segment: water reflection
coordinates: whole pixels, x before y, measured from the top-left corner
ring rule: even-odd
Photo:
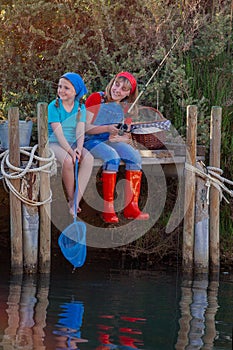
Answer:
[[[48,304],[49,282],[49,276],[42,276],[36,281],[35,276],[25,275],[26,276],[21,275],[17,276],[13,276],[10,283],[9,292],[6,311],[8,315],[8,326],[5,328],[2,340],[1,345],[4,350],[22,348],[26,350],[32,348],[41,350],[45,349],[44,343],[45,335],[44,329],[46,325],[46,312]]]
[[[134,349],[139,349],[144,345],[143,341],[138,337],[143,334],[139,327],[140,323],[147,321],[143,318],[124,316],[120,316],[117,318],[112,315],[104,315],[100,317],[102,321],[99,325],[98,323],[100,345],[95,350],[110,349],[123,349],[127,350]],[[117,334],[118,340],[119,345],[113,344],[114,332]],[[128,324],[132,324],[130,328]]]
[[[232,281],[228,282],[209,281],[204,278],[190,281],[162,271],[154,273],[129,272],[125,274],[121,271],[113,272],[88,271],[88,266],[77,274],[59,272],[50,276],[37,275],[11,276],[10,283],[1,278],[0,291],[0,349],[7,350],[25,349],[46,350],[72,349],[91,350],[129,349],[161,350],[230,349],[232,337],[232,305],[233,285]]]
[[[84,306],[82,302],[73,300],[69,303],[65,303],[59,306],[63,312],[59,314],[60,317],[57,325],[58,329],[53,332],[56,336],[56,349],[78,349],[78,344],[89,341],[81,338],[81,330],[82,322],[84,311]]]
[[[181,288],[182,294],[180,303],[181,317],[179,321],[180,329],[178,333],[178,339],[175,347],[177,350],[208,349],[213,349],[214,342],[216,335],[215,318],[218,308],[217,298],[219,283],[216,281],[209,282],[206,278],[194,280],[195,281],[183,280]]]

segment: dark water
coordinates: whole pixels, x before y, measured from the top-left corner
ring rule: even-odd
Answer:
[[[125,271],[111,270],[106,266],[102,267],[95,263],[89,263],[74,273],[68,265],[64,267],[59,265],[54,268],[49,276],[10,276],[1,265],[0,302],[0,349],[8,350],[12,349],[79,349],[83,350],[134,349],[156,350],[183,349],[232,349],[233,291],[233,276],[221,274],[221,282],[209,282],[205,280],[188,281],[183,279],[178,271],[170,271],[162,270],[154,272]]]

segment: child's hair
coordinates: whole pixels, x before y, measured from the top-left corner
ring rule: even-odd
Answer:
[[[115,81],[123,82],[126,89],[130,90],[132,87],[129,81],[126,77],[120,76],[115,76],[115,77],[111,79],[111,80],[106,87],[105,91],[105,95],[107,100],[107,102],[113,101],[111,95],[111,90],[112,86]],[[135,90],[135,91],[124,98],[124,102],[133,103],[136,99],[138,95],[138,91],[137,86]]]
[[[59,96],[57,94],[56,99],[55,105],[58,109],[59,105]]]

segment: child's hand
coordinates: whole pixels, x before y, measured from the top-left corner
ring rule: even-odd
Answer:
[[[78,158],[78,162],[79,161],[81,156],[81,151],[77,148],[76,147],[73,151],[73,162],[75,163]]]
[[[112,135],[117,135],[119,131],[118,127],[117,129],[117,124],[111,124],[113,125],[108,125],[108,132]]]
[[[131,139],[130,134],[126,133],[128,134],[124,133],[123,135],[110,135],[109,138],[109,142],[120,142],[129,143]]]

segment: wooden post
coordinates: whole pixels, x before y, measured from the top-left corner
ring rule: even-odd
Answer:
[[[50,273],[51,257],[51,224],[50,220],[51,216],[51,203],[46,203],[40,206],[40,239],[39,262],[40,273]],[[38,134],[39,156],[45,158],[49,157],[48,136],[48,128],[47,103],[38,103],[37,107],[38,129]],[[46,200],[49,196],[50,192],[50,173],[41,172],[40,179],[40,201],[42,202]],[[41,167],[45,162],[40,162]]]
[[[213,274],[219,274],[220,261],[219,242],[219,216],[220,196],[218,190],[212,186],[210,192],[210,254],[210,269]],[[221,126],[222,112],[222,108],[214,106],[211,111],[210,141],[210,157],[209,164],[210,166],[220,168],[220,162],[221,140]]]
[[[11,272],[14,274],[23,273],[23,255],[22,232],[22,219],[21,202],[10,190],[10,217],[11,239]],[[8,115],[9,125],[8,123],[9,149],[9,160],[12,165],[19,167],[20,165],[19,137],[19,111],[17,107],[13,107],[9,109]],[[13,179],[12,184],[18,192],[20,189],[21,179]]]
[[[194,261],[195,273],[199,274],[208,273],[209,265],[209,208],[207,196],[207,192],[208,190],[206,184],[206,179],[202,177],[197,175],[196,178],[196,197],[195,216],[194,249]],[[200,171],[205,172],[204,165],[197,161],[196,166]]]
[[[23,231],[23,251],[24,271],[27,273],[36,273],[38,266],[38,242],[39,220],[39,211],[37,206],[31,206],[26,204],[22,204],[22,209]],[[39,173],[29,173],[22,179],[21,190],[23,195],[27,198],[31,200],[38,201],[39,187]]]
[[[183,237],[183,269],[185,273],[190,274],[193,268],[193,254],[194,232],[194,221],[195,199],[195,173],[188,169],[185,169],[185,185],[184,208],[184,214]],[[186,142],[186,163],[195,166],[196,162],[196,140],[197,118],[197,107],[192,105],[187,107],[187,119]]]

